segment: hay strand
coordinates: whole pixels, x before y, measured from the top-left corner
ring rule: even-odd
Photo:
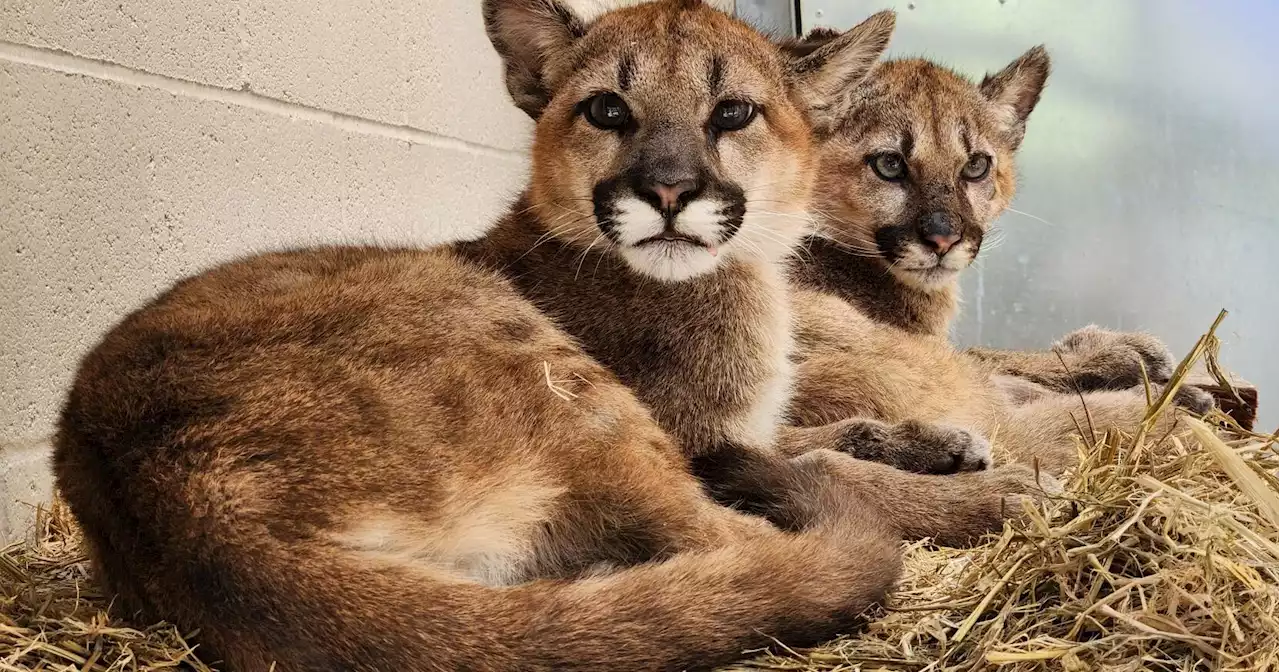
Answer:
[[[1234,450],[1229,447],[1204,423],[1193,418],[1186,418],[1182,421],[1188,425],[1196,437],[1240,488],[1247,495],[1251,498],[1273,527],[1280,525],[1280,501],[1276,490],[1266,485],[1263,481]]]

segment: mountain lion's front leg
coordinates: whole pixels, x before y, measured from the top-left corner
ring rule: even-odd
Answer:
[[[1167,383],[1173,372],[1176,362],[1167,347],[1158,338],[1142,332],[1115,332],[1092,325],[1070,333],[1046,351],[1018,351],[981,348],[969,348],[965,353],[989,365],[995,373],[1020,377],[1059,392],[1082,392],[1127,389],[1143,384],[1145,370],[1146,379],[1153,383]]]
[[[717,500],[764,516],[783,529],[803,529],[831,508],[852,503],[859,505],[905,540],[931,538],[944,545],[961,545],[971,543],[988,533],[1000,531],[1004,520],[1021,512],[1021,500],[1053,494],[1061,488],[1055,479],[1021,465],[1010,465],[991,470],[945,476],[910,473],[885,465],[852,458],[847,454],[818,448],[791,459],[776,451],[765,451],[729,444],[694,459],[692,467]],[[833,500],[815,500],[810,493],[822,493]]]
[[[777,449],[786,456],[793,457],[818,449],[834,450],[862,460],[881,463],[909,472],[929,474],[950,474],[988,469],[991,464],[991,447],[986,439],[961,428],[910,420],[892,424],[864,418],[852,418],[816,427],[784,427],[779,430]]]

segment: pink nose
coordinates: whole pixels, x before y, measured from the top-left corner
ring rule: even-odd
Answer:
[[[656,196],[661,210],[665,212],[674,212],[680,209],[680,199],[683,195],[696,189],[698,184],[692,180],[684,180],[671,184],[656,182],[648,186],[649,190]]]
[[[923,240],[927,246],[931,247],[939,256],[943,256],[961,239],[961,235],[953,233],[947,234],[936,234],[924,236]]]

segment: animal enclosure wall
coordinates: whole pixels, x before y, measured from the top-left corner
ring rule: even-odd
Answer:
[[[5,187],[0,194],[0,220],[3,224],[0,325],[0,434],[7,442],[47,436],[74,364],[109,326],[178,277],[249,251],[322,242],[430,243],[480,230],[521,184],[528,122],[505,98],[497,60],[484,37],[477,2],[280,2],[216,3],[158,0],[76,3],[20,0],[6,4],[0,19],[0,89],[4,96],[0,143]]]
[[[1221,332],[1225,363],[1260,387],[1259,428],[1274,429],[1279,420],[1277,252],[1280,238],[1277,156],[1277,2],[1238,0],[1215,3],[1187,0],[800,0],[796,18],[802,31],[818,26],[846,28],[885,6],[897,10],[898,21],[889,56],[923,56],[943,62],[972,77],[999,69],[1032,46],[1045,43],[1054,64],[1044,97],[1032,115],[1020,158],[1020,194],[964,280],[965,305],[954,334],[959,343],[1021,348],[1043,347],[1066,332],[1092,322],[1119,329],[1146,329],[1158,334],[1181,356],[1224,307],[1231,313]],[[769,9],[791,1],[744,0]]]

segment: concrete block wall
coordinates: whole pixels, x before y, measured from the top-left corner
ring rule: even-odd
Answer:
[[[8,0],[0,5],[0,544],[22,532],[34,504],[49,498],[48,438],[75,364],[108,327],[171,283],[205,267],[253,251],[315,243],[370,242],[424,245],[478,234],[522,187],[531,122],[506,99],[499,62],[484,36],[478,0],[243,0],[223,4],[189,0]],[[588,15],[627,0],[575,0],[578,9]]]

